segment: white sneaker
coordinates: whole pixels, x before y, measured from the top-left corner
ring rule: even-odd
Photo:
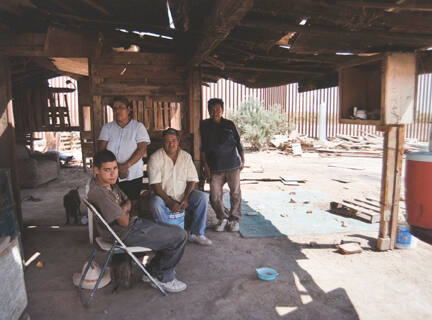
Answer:
[[[228,222],[228,228],[230,232],[238,232],[239,230],[239,222],[237,221],[232,221]]]
[[[189,236],[189,240],[190,242],[194,242],[198,244],[206,246],[211,246],[213,242],[204,235],[199,235],[190,234]]]
[[[220,220],[218,224],[215,226],[214,231],[218,232],[222,232],[224,231],[226,226],[228,222],[228,220],[226,219],[222,219],[224,220]]]
[[[155,278],[154,278],[157,283],[161,287],[166,291],[171,293],[175,293],[183,291],[187,288],[187,285],[183,282],[175,278],[171,281],[167,282],[162,282]],[[146,275],[143,275],[142,280],[145,283],[150,283],[152,287],[156,287],[150,280]]]

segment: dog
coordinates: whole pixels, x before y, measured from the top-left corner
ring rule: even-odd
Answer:
[[[64,195],[63,200],[63,204],[65,209],[66,215],[66,224],[69,224],[71,218],[75,218],[74,219],[75,224],[78,224],[78,216],[80,216],[81,215],[80,210],[80,203],[81,205],[80,196],[78,191],[78,187],[74,189],[71,189],[68,193]]]

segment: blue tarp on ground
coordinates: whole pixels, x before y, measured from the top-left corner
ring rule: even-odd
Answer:
[[[300,235],[315,234],[325,234],[341,232],[368,231],[378,231],[379,223],[372,224],[355,219],[339,216],[331,213],[321,208],[329,208],[329,204],[332,199],[330,196],[315,190],[297,190],[291,196],[289,191],[271,192],[242,192],[242,212],[243,216],[240,222],[240,232],[243,237],[274,237]],[[225,206],[229,209],[229,194],[224,194],[224,200]],[[246,214],[254,211],[259,214],[253,217]],[[291,202],[292,198],[295,203]],[[342,221],[345,226],[342,226]]]

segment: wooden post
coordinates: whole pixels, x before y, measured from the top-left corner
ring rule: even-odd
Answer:
[[[193,157],[195,165],[199,173],[200,165],[200,150],[199,152],[200,144],[199,129],[199,125],[201,118],[201,77],[200,73],[198,69],[194,69],[190,71],[188,78],[189,92],[188,103],[189,101],[189,113],[188,111],[189,119],[189,131],[193,136]]]
[[[387,126],[384,135],[384,147],[383,164],[381,188],[381,216],[379,234],[377,245],[380,251],[390,250],[394,248],[396,237],[399,209],[400,190],[403,152],[404,150],[404,143],[405,125],[399,126]]]
[[[11,169],[11,180],[15,203],[16,205],[17,217],[20,229],[23,230],[23,223],[21,207],[20,189],[19,184],[18,173],[15,143],[16,145],[15,128],[12,101],[12,88],[10,72],[8,59],[6,57],[0,56],[0,151],[0,168],[7,168]]]
[[[93,62],[90,69],[91,88],[92,100],[92,111],[93,119],[92,119],[94,142],[94,151],[96,152],[96,143],[103,125],[104,125],[105,121],[105,116],[104,107],[102,103],[102,95],[94,95],[94,88],[100,86],[103,82],[103,78],[99,76],[93,74],[95,69]]]

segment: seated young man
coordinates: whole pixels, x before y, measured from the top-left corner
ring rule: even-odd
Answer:
[[[175,267],[183,255],[186,242],[188,238],[186,232],[180,228],[169,224],[159,223],[144,219],[139,219],[133,223],[129,215],[131,207],[131,203],[124,192],[115,184],[118,176],[118,165],[115,155],[110,151],[104,150],[97,153],[94,158],[94,169],[95,177],[91,180],[88,195],[88,199],[99,211],[106,221],[127,246],[141,246],[150,248],[156,251],[156,254],[149,264],[147,269],[150,273],[167,292],[179,292],[185,290],[187,285],[175,278]],[[112,241],[112,238],[108,230],[103,226],[96,223],[96,228],[99,234],[106,240]],[[142,280],[146,281],[147,277],[145,275]]]

